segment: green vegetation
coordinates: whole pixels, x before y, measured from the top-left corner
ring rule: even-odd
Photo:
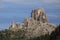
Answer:
[[[55,29],[56,30],[52,32],[50,36],[50,40],[60,40],[60,25]]]
[[[49,35],[41,35],[43,36],[31,38],[30,40],[49,40]]]
[[[8,30],[4,30],[6,31],[0,31],[0,40],[22,40],[22,39],[26,37],[23,35],[25,35],[25,31],[24,30],[14,31]]]
[[[4,31],[0,31],[0,40],[45,40],[43,39],[47,40],[49,39],[47,39],[48,35],[38,37],[30,38],[31,39],[26,38],[25,33],[27,32],[23,30],[16,31],[6,30]]]
[[[0,40],[56,40],[56,37],[59,35],[60,38],[60,24],[59,27],[57,27],[55,31],[54,30],[50,36],[47,34],[48,35],[43,35],[39,37],[36,37],[28,39],[25,35],[27,31],[23,30],[14,31],[10,30],[8,30],[0,31]]]

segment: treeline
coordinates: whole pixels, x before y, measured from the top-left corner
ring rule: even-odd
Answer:
[[[25,31],[24,30],[14,31],[8,30],[4,30],[6,31],[0,31],[0,40],[21,40],[25,38]]]
[[[51,35],[46,34],[48,35],[43,35],[39,37],[29,38],[31,39],[26,38],[25,33],[27,32],[23,30],[14,31],[8,30],[7,29],[3,31],[0,31],[0,40],[59,40],[60,38],[60,25],[55,29],[57,30],[53,31]]]

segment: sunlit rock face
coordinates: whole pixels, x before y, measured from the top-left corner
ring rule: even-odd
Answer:
[[[44,22],[42,23],[48,22],[47,19],[46,15],[43,8],[40,8],[32,10],[31,17],[38,22]]]

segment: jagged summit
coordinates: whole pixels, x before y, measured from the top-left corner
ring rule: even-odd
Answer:
[[[48,22],[47,17],[45,13],[43,8],[37,8],[39,9],[32,10],[31,17],[35,20],[39,22],[44,22],[42,23]]]

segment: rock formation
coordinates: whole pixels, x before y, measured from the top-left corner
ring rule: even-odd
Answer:
[[[15,26],[14,21],[12,21],[10,26],[9,29],[12,30],[16,29],[20,29],[20,23],[18,21]]]
[[[28,20],[30,20],[26,17],[24,20],[24,27],[28,27]]]
[[[35,20],[32,18],[27,19],[29,18],[25,18],[24,21],[24,27],[31,28],[32,28],[33,25],[35,25]]]
[[[25,18],[23,23],[21,27],[24,28],[28,29],[27,30],[27,33],[25,35],[30,38],[30,37],[34,37],[42,35],[49,34],[49,36],[52,32],[53,31],[54,31],[57,26],[57,25],[50,23],[48,23],[48,20],[43,8],[40,8],[32,10],[31,14],[31,18],[26,18],[28,17]],[[10,28],[11,30],[11,28],[15,28],[19,29],[20,27],[20,23],[17,23],[15,27],[14,24],[14,22],[12,22]]]
[[[43,8],[40,8],[32,10],[31,17],[38,22],[44,22],[42,23],[48,22],[47,19],[46,15]]]
[[[18,21],[16,24],[17,29],[18,28],[20,28],[20,23]]]
[[[30,38],[30,37],[34,37],[42,35],[49,34],[49,36],[52,32],[53,31],[54,31],[57,26],[57,25],[50,23],[48,23],[48,20],[46,15],[43,9],[41,8],[36,9],[32,10],[31,17],[32,18],[28,19],[27,23],[28,21],[28,28],[27,26],[28,30],[27,29],[28,33],[27,31],[26,36]],[[29,28],[30,28],[30,29],[29,30]]]
[[[15,24],[14,26],[14,21],[12,21],[9,29],[10,29],[14,28]]]

